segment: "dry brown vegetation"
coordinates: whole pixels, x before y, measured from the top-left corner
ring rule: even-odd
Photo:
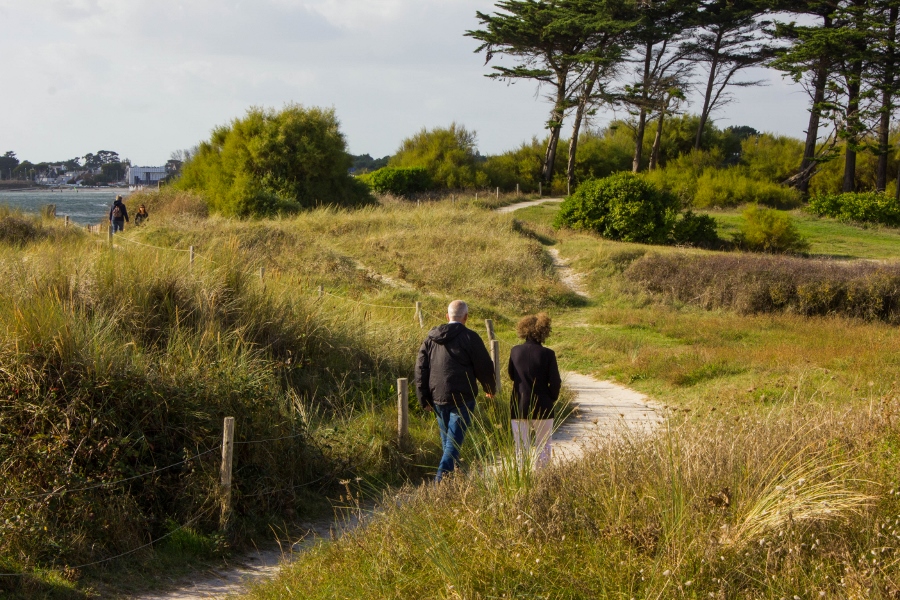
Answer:
[[[692,304],[708,309],[733,310],[742,314],[788,312],[809,316],[838,315],[872,321],[879,320],[894,324],[900,322],[900,266],[858,261],[833,261],[744,254],[715,254],[703,256],[692,254],[652,254],[635,261],[624,273],[624,277],[643,290],[681,303]]]

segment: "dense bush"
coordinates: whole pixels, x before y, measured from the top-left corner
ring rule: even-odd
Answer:
[[[595,231],[605,238],[624,241],[662,244],[666,242],[677,214],[678,200],[672,195],[660,190],[631,173],[620,173],[603,179],[590,180],[580,185],[574,194],[563,202],[554,222],[554,226]]]
[[[708,244],[715,235],[715,222],[710,218],[687,213],[679,218],[679,201],[675,196],[654,186],[639,176],[629,173],[619,173],[603,179],[590,180],[580,185],[574,194],[563,202],[554,222],[554,226],[591,230],[608,239],[657,244],[674,243],[687,243]]]
[[[735,243],[745,249],[758,252],[777,253],[801,253],[809,250],[809,245],[799,232],[793,220],[789,214],[773,209],[761,208],[756,205],[750,205],[743,212],[744,221],[739,232],[735,236]]]
[[[216,128],[210,140],[201,144],[197,153],[184,167],[182,177],[177,184],[180,189],[200,192],[206,197],[213,211],[226,215],[245,217],[271,214],[324,205],[355,206],[371,201],[368,189],[348,174],[352,161],[333,109],[306,108],[292,104],[279,111],[252,108],[243,119],[236,119],[228,126]]]
[[[830,217],[849,222],[874,223],[896,227],[900,227],[900,207],[895,198],[882,193],[872,192],[862,193],[820,194],[812,197],[809,202],[807,210],[815,215]]]
[[[794,189],[762,179],[747,175],[741,167],[732,167],[719,170],[707,169],[696,179],[696,188],[692,204],[698,208],[721,208],[738,206],[742,204],[757,203],[772,207],[786,209],[799,207],[801,200],[800,194]]]
[[[708,215],[698,215],[689,210],[678,216],[673,225],[671,235],[671,241],[676,244],[710,248],[720,244],[721,240],[717,233],[717,224],[714,218]]]
[[[721,151],[715,149],[709,152],[693,151],[678,157],[665,168],[643,174],[647,180],[666,190],[676,194],[685,204],[700,208],[722,208],[738,206],[742,204],[757,203],[778,208],[793,208],[800,205],[801,197],[797,191],[753,174],[747,166],[724,166],[725,159]]]
[[[432,182],[428,171],[421,167],[409,167],[405,168],[391,167],[384,167],[360,178],[376,191],[381,194],[392,194],[396,196],[406,196],[427,191],[432,188]]]
[[[797,172],[803,156],[804,144],[801,140],[785,136],[779,136],[771,134],[759,134],[745,139],[741,144],[741,163],[745,168],[746,174],[754,180],[781,183]]]
[[[481,167],[488,178],[491,186],[498,187],[504,190],[515,190],[518,184],[521,192],[527,193],[538,192],[545,150],[545,142],[535,137],[530,142],[524,143],[518,148],[501,154],[488,157]],[[564,168],[561,156],[556,165],[557,169]]]
[[[806,315],[839,315],[872,321],[879,320],[894,324],[900,323],[900,267],[860,262],[847,263],[799,258],[737,254],[702,256],[681,254],[659,255],[653,254],[635,261],[624,273],[626,279],[638,285],[641,289],[675,301],[696,304],[707,309],[728,309],[743,313],[791,312]]]
[[[450,189],[485,187],[490,183],[487,175],[478,168],[483,158],[478,154],[476,145],[477,137],[475,132],[468,131],[465,127],[453,123],[447,128],[423,129],[412,137],[405,139],[389,163],[389,167],[417,167],[426,169],[436,187]]]

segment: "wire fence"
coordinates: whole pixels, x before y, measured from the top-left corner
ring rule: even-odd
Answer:
[[[101,482],[77,488],[68,488],[64,487],[47,492],[18,496],[0,497],[0,503],[44,499],[59,495],[81,492],[118,485],[153,475],[185,464],[214,452],[222,451],[224,458],[226,447],[230,444],[236,446],[269,443],[294,439],[302,437],[304,433],[287,436],[255,440],[237,441],[223,440],[221,444],[204,451],[178,462],[137,475],[109,482]],[[201,519],[209,515],[209,510],[206,513],[196,516],[184,524],[162,536],[131,550],[100,560],[75,566],[65,566],[71,569],[81,569],[113,561],[138,552],[154,545],[196,523]],[[27,577],[31,573],[0,573],[0,578]],[[316,481],[305,484],[309,485]]]
[[[88,491],[105,487],[109,487],[150,476],[185,464],[211,453],[221,449],[218,447],[214,447],[191,457],[164,467],[154,469],[145,473],[109,482],[102,482],[83,487],[71,489],[63,487],[53,491],[14,497],[0,497],[0,502],[6,502],[48,498],[53,496],[79,492]]]
[[[74,566],[65,565],[67,569],[78,570],[95,566],[114,561],[141,551],[154,545],[197,523],[202,518],[209,515],[209,510],[205,513],[197,516],[182,525],[162,536],[131,550],[106,558],[96,561]],[[0,578],[28,577],[32,575],[31,573],[0,573]]]

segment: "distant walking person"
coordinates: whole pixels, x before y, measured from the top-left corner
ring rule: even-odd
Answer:
[[[125,222],[129,221],[128,213],[121,195],[117,195],[115,200],[111,207],[109,214],[109,218],[110,226],[114,233],[123,231]]]
[[[415,368],[415,382],[418,399],[423,409],[436,412],[443,454],[434,479],[440,482],[445,473],[453,471],[459,460],[460,450],[476,404],[477,388],[479,381],[489,398],[494,394],[494,370],[491,358],[480,336],[465,326],[468,316],[467,303],[456,299],[448,307],[448,322],[431,330],[420,348]]]
[[[149,216],[149,215],[144,204],[141,204],[139,207],[137,212],[135,216],[135,225],[140,226]]]
[[[517,456],[520,464],[524,464],[526,453],[538,452],[535,464],[538,469],[548,465],[551,457],[551,442],[555,404],[558,399],[561,387],[561,380],[555,352],[542,345],[551,333],[551,318],[545,313],[523,317],[517,325],[517,333],[524,343],[511,348],[508,371],[513,383],[511,406],[511,421]],[[535,435],[534,445],[531,441],[532,430]]]

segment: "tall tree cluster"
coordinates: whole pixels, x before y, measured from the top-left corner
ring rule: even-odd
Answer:
[[[839,155],[838,142],[844,147],[844,191],[856,189],[856,161],[859,151],[871,151],[877,156],[877,189],[884,190],[888,181],[887,164],[892,151],[889,140],[900,83],[897,24],[899,0],[500,0],[492,13],[476,13],[481,28],[465,33],[479,42],[478,51],[492,67],[488,77],[511,82],[526,80],[539,83],[552,105],[547,123],[549,133],[542,171],[542,182],[550,185],[564,120],[572,119],[567,178],[573,184],[579,133],[585,121],[602,107],[625,106],[633,116],[635,146],[632,171],[658,167],[660,142],[666,118],[684,109],[690,90],[697,91],[699,117],[693,146],[700,150],[711,115],[733,99],[733,89],[762,83],[745,77],[744,70],[763,66],[776,69],[804,85],[810,96],[809,120],[806,127],[806,148],[801,166],[787,182],[805,192],[817,166]],[[646,131],[653,121],[657,137],[652,142],[649,161],[645,161]]]

